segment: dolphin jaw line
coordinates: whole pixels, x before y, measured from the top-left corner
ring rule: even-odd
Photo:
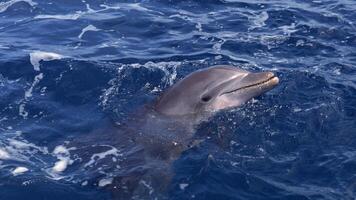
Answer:
[[[263,85],[267,85],[268,83],[273,82],[278,83],[279,81],[278,76],[277,78],[274,74],[272,77],[270,77],[263,81],[249,85],[241,87],[242,88],[238,88],[234,90],[226,92],[220,95],[228,94],[236,92],[250,88],[257,87],[262,87]]]

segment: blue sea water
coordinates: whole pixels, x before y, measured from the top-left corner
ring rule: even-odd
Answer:
[[[169,0],[115,1],[111,0],[0,0],[0,200],[27,200],[54,199],[97,200],[112,199],[110,192],[104,188],[113,183],[113,178],[122,172],[119,164],[128,152],[110,144],[106,138],[93,130],[103,128],[109,119],[119,124],[128,120],[131,113],[153,100],[165,89],[191,72],[217,64],[227,64],[253,71],[274,71],[280,79],[280,84],[273,90],[236,109],[219,112],[208,121],[204,121],[194,130],[196,135],[207,136],[200,144],[184,151],[173,164],[174,177],[169,184],[168,199],[340,199],[351,200],[356,199],[356,0],[288,0],[284,1],[226,0],[199,0],[195,1]],[[224,146],[211,139],[216,136],[227,137]]]

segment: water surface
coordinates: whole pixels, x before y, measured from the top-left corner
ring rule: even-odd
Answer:
[[[189,73],[216,64],[228,64],[253,71],[272,70],[280,77],[280,85],[268,93],[237,109],[220,112],[208,121],[200,124],[195,130],[196,134],[205,136],[205,140],[199,145],[185,151],[173,165],[175,176],[170,184],[169,199],[355,199],[356,189],[356,1],[350,0],[306,1],[302,0],[270,1],[219,0],[197,1],[162,1],[146,0],[138,1],[84,0],[80,1],[62,0],[0,0],[0,199],[53,199],[111,199],[110,194],[103,186],[111,184],[112,178],[121,173],[120,163],[128,152],[105,142],[98,134],[93,134],[93,130],[104,127],[109,119],[119,124],[128,120],[130,115],[147,103],[151,102],[165,89]],[[226,136],[228,143],[220,146],[213,138]]]

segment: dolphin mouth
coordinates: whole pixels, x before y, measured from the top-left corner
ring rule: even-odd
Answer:
[[[267,73],[267,78],[263,79],[264,80],[259,80],[259,81],[245,86],[222,93],[221,95],[229,94],[242,91],[248,89],[259,88],[263,89],[264,88],[270,88],[278,84],[279,82],[279,78],[272,73],[270,72]]]

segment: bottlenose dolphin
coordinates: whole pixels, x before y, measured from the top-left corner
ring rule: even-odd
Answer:
[[[169,184],[174,174],[171,168],[173,162],[180,156],[182,152],[201,142],[194,139],[194,126],[207,119],[218,111],[235,107],[240,105],[255,97],[267,92],[278,84],[279,80],[272,72],[262,72],[254,73],[231,66],[223,65],[206,68],[194,72],[179,81],[168,89],[143,111],[131,118],[131,121],[113,129],[102,131],[113,134],[108,136],[108,141],[114,141],[117,137],[120,142],[114,145],[126,150],[124,162],[120,164],[120,172],[113,181],[111,185],[105,187],[110,190],[114,199],[140,199],[163,198]]]

